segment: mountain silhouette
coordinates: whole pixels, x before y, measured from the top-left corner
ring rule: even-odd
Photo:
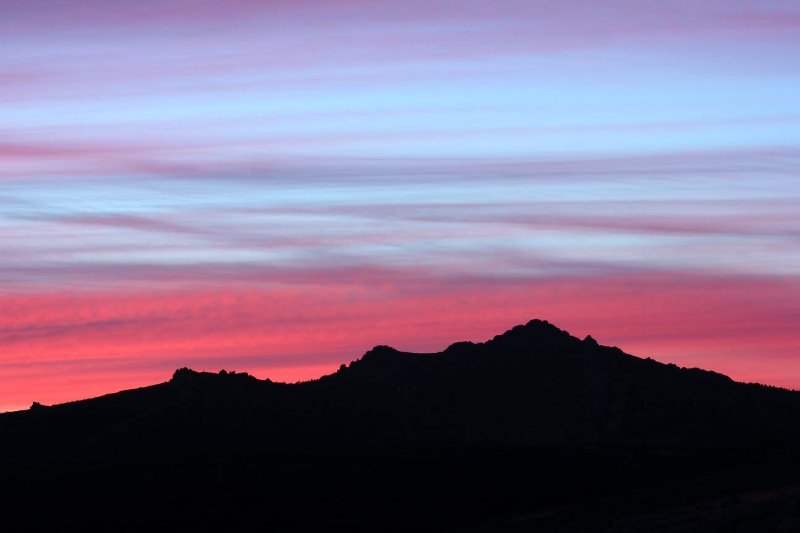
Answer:
[[[628,355],[618,348],[599,345],[591,336],[581,340],[545,321],[533,320],[482,343],[458,342],[438,353],[414,354],[379,345],[334,373],[309,382],[286,385],[235,372],[208,373],[179,368],[168,382],[86,400],[0,415],[0,475],[19,489],[12,507],[30,530],[75,529],[138,530],[155,520],[171,529],[388,530],[625,530],[626,519],[649,529],[663,528],[665,509],[678,508],[685,519],[672,531],[689,531],[696,518],[704,518],[706,529],[735,530],[724,519],[766,500],[740,496],[770,489],[771,512],[751,524],[757,531],[788,526],[800,513],[784,512],[800,502],[792,487],[800,482],[800,470],[795,451],[800,443],[800,393],[763,385],[738,383],[718,373],[669,365]],[[696,502],[736,496],[743,503],[718,517]]]

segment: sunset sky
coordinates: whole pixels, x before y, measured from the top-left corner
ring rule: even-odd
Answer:
[[[0,5],[0,411],[77,399],[167,380],[175,368],[230,369],[287,381],[319,377],[380,343],[411,351],[437,351],[458,340],[483,340],[535,317],[643,357],[721,371],[736,379],[800,388],[800,4],[796,1],[570,1],[417,1],[4,0]]]

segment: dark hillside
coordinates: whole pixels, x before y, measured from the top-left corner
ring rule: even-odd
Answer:
[[[800,393],[758,385],[737,383],[720,374],[637,358],[588,338],[580,340],[544,321],[534,320],[483,343],[455,343],[439,354],[409,354],[380,345],[333,374],[311,382],[287,385],[232,372],[213,374],[179,368],[169,382],[72,403],[0,415],[0,472],[13,495],[3,503],[6,518],[34,530],[139,530],[156,521],[174,529],[372,530],[439,529],[598,529],[623,519],[716,498],[800,483],[796,449],[800,441]]]

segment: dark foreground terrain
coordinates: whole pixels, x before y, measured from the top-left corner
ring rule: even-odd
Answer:
[[[800,393],[758,385],[736,383],[719,374],[636,358],[588,338],[580,340],[544,321],[534,320],[483,343],[457,343],[438,354],[411,354],[380,346],[331,375],[312,382],[289,385],[235,373],[209,374],[180,368],[169,382],[83,401],[0,415],[0,528],[4,531],[332,531],[800,531]]]

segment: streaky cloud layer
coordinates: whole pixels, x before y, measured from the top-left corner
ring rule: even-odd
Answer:
[[[480,340],[536,316],[644,356],[722,371],[743,380],[800,388],[800,174],[800,6],[788,1],[637,2],[529,1],[189,1],[11,0],[0,4],[0,295],[0,410],[73,399],[162,380],[174,367],[233,368],[288,381],[316,377],[380,342],[411,350],[436,350],[457,339]]]

